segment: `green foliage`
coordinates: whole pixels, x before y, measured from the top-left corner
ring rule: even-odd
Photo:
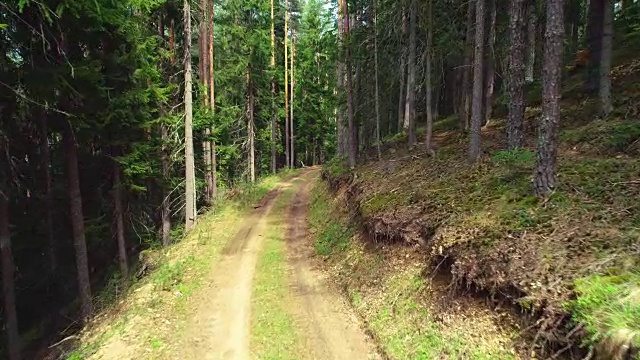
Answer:
[[[491,158],[494,163],[505,166],[512,167],[522,167],[531,168],[531,166],[535,160],[535,154],[533,151],[525,149],[517,149],[513,150],[501,150],[496,152]]]
[[[575,285],[577,295],[575,299],[566,304],[566,308],[571,311],[574,321],[584,325],[590,337],[587,341],[588,345],[605,340],[617,341],[616,337],[624,336],[631,340],[634,346],[640,345],[640,274],[636,272],[626,272],[621,275],[594,275],[577,280]]]
[[[336,157],[331,160],[324,165],[324,170],[332,177],[339,178],[346,175],[350,172],[346,157]]]
[[[154,283],[158,290],[171,291],[175,289],[182,281],[186,266],[185,265],[189,258],[185,261],[180,261],[173,263],[166,263],[162,264],[158,270],[154,273],[152,278]]]
[[[344,252],[349,245],[355,233],[355,229],[335,216],[333,206],[327,198],[327,189],[319,184],[313,189],[310,209],[309,222],[313,233],[315,234],[314,244],[316,251],[319,255],[326,256]]]

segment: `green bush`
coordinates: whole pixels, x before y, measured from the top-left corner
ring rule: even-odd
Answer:
[[[627,272],[622,275],[615,275],[603,276],[595,275],[577,280],[575,286],[577,297],[573,300],[566,304],[566,308],[572,312],[574,321],[584,325],[589,335],[588,341],[595,343],[606,339],[620,333],[635,334],[634,345],[640,346],[640,327],[640,273],[634,272]]]

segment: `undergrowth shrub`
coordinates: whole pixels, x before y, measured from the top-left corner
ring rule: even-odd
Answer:
[[[640,327],[640,272],[626,272],[621,275],[610,275],[606,276],[594,275],[584,278],[578,279],[575,284],[576,298],[564,306],[572,313],[574,321],[584,326],[589,336],[587,343],[596,343],[624,333],[635,346],[640,346],[640,335],[638,331]]]

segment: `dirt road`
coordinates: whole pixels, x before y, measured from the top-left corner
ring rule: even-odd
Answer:
[[[205,287],[197,295],[185,342],[179,351],[185,359],[252,359],[250,342],[251,334],[251,300],[255,267],[262,249],[269,224],[267,220],[269,216],[277,215],[287,220],[287,242],[288,280],[292,313],[298,333],[302,339],[305,351],[295,358],[326,359],[378,359],[374,346],[362,330],[358,320],[341,297],[328,285],[327,280],[320,271],[314,269],[313,247],[307,231],[307,217],[310,187],[317,177],[317,170],[305,171],[298,179],[292,179],[271,192],[244,222],[242,228],[225,246],[222,260],[215,264]],[[283,207],[288,214],[271,214],[277,199],[289,187],[295,191],[293,204]]]

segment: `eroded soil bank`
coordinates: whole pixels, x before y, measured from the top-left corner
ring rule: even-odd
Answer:
[[[354,210],[360,204],[354,203],[352,184],[342,183],[332,188],[325,182],[319,182],[312,192],[310,223],[315,239],[316,252],[322,256],[329,275],[349,299],[371,334],[379,343],[386,356],[395,359],[503,359],[553,358],[558,359],[580,358],[585,353],[569,348],[555,350],[551,355],[543,353],[538,344],[545,334],[534,329],[538,314],[523,312],[503,294],[480,291],[476,286],[458,283],[451,273],[451,264],[443,257],[436,263],[419,242],[409,244],[371,236],[373,232]]]

